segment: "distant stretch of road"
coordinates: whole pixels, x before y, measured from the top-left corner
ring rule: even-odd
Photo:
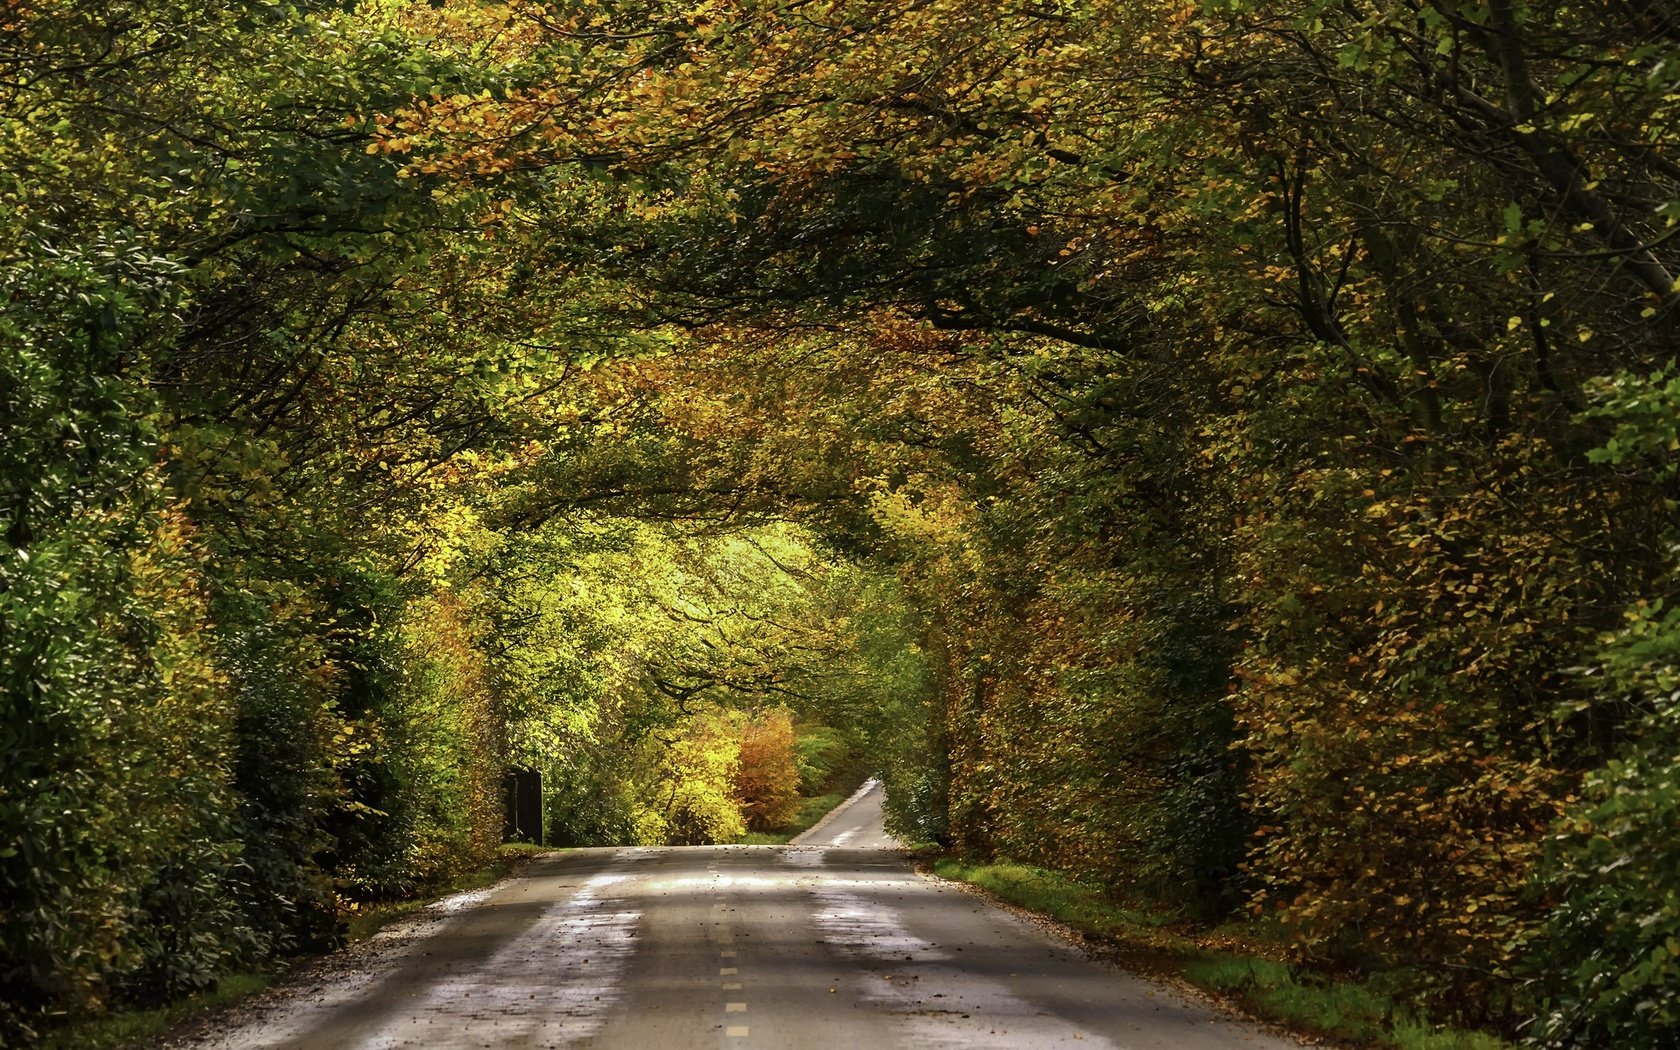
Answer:
[[[869,780],[844,803],[832,811],[808,831],[792,840],[791,845],[834,848],[898,850],[902,845],[887,833],[884,825],[883,792],[879,780]]]
[[[291,980],[187,1045],[207,1050],[443,1048],[600,1048],[604,1050],[831,1048],[855,1050],[1077,1047],[1122,1050],[1285,1050],[1297,1044],[1226,1019],[1209,1007],[1095,961],[1034,926],[950,885],[918,876],[882,829],[879,785],[868,785],[818,827],[787,847],[616,848],[572,850],[539,859],[493,891],[461,896]]]

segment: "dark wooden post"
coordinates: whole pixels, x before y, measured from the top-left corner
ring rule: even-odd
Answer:
[[[540,845],[545,844],[543,814],[541,773],[527,769],[514,769],[508,771],[504,780],[505,814],[504,840],[528,842]]]

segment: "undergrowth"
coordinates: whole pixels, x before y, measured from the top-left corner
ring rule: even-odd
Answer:
[[[40,1050],[112,1050],[154,1037],[193,1016],[210,1009],[232,1004],[268,987],[270,976],[260,973],[241,973],[223,976],[213,990],[162,1006],[146,1009],[127,1010],[72,1024],[46,1035]]]
[[[244,972],[222,975],[213,990],[158,1007],[129,1009],[70,1023],[44,1036],[39,1050],[114,1050],[147,1041],[203,1013],[235,1003],[265,989],[274,978],[270,973]],[[425,896],[358,907],[346,913],[346,943],[360,942],[400,918],[423,909],[442,897],[488,886],[502,880],[530,858],[549,850],[521,842],[501,845],[497,856],[488,864],[430,888]]]

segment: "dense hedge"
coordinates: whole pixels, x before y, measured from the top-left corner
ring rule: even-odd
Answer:
[[[742,771],[745,718],[820,717],[875,760],[905,834],[1065,869],[1217,919],[1253,914],[1315,965],[1378,973],[1436,1011],[1562,1048],[1672,1046],[1680,1030],[1675,813],[1677,321],[1676,15],[1663,3],[1148,0],[1002,9],[979,0],[829,3],[821,20],[754,0],[715,9],[657,2],[544,16],[482,3],[298,7],[40,0],[0,24],[0,178],[0,735],[0,1024],[16,1030],[55,1012],[179,993],[246,959],[334,941],[344,905],[440,880],[491,847],[504,765],[546,774],[551,833],[568,841],[705,841],[741,830],[740,791],[772,806],[790,771]]]
[[[502,741],[480,652],[464,642],[441,578],[403,579],[400,530],[364,528],[357,505],[400,511],[387,480],[345,474],[355,422],[324,377],[324,360],[346,352],[353,320],[372,315],[370,291],[393,281],[351,266],[355,225],[373,219],[395,181],[389,167],[340,135],[355,51],[327,23],[266,5],[89,4],[62,2],[17,8],[0,29],[5,81],[0,152],[0,572],[0,1043],[114,1005],[156,1002],[208,987],[227,970],[338,941],[347,902],[409,891],[483,860],[500,837]],[[373,62],[399,59],[378,27],[356,29]],[[261,232],[264,225],[315,234],[310,246]],[[366,195],[323,203],[361,177]]]

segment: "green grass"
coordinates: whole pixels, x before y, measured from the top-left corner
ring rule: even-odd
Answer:
[[[785,828],[774,833],[749,832],[738,840],[738,844],[755,845],[777,845],[784,844],[813,826],[824,816],[847,799],[857,786],[853,784],[850,788],[804,799],[793,821]]]
[[[1260,955],[1245,955],[1204,947],[1193,934],[1174,929],[1175,916],[1115,901],[1096,887],[1057,873],[1013,863],[969,864],[942,857],[932,864],[934,874],[973,885],[1006,901],[1053,918],[1081,932],[1114,945],[1143,961],[1147,970],[1174,974],[1197,986],[1239,1003],[1252,1015],[1301,1032],[1385,1050],[1510,1050],[1512,1045],[1494,1036],[1426,1024],[1408,1007],[1364,984],[1349,980],[1333,980]],[[1221,944],[1240,938],[1243,928],[1226,926],[1214,933]]]
[[[178,1002],[154,1008],[123,1011],[87,1021],[71,1024],[48,1034],[39,1045],[44,1050],[104,1050],[121,1047],[157,1036],[187,1019],[204,1011],[236,1002],[260,991],[270,983],[269,975],[257,973],[243,973],[224,976],[214,989]]]
[[[1297,1029],[1354,1040],[1366,1044],[1382,1045],[1395,1005],[1359,985],[1348,983],[1304,983],[1292,966],[1274,960],[1222,955],[1186,959],[1181,974],[1194,985],[1230,996],[1246,1005],[1252,1012]]]
[[[971,866],[946,857],[934,861],[933,870],[942,877],[972,884],[1014,904],[1049,915],[1084,932],[1106,939],[1141,941],[1153,948],[1178,945],[1167,928],[1170,918],[1159,913],[1125,906],[1111,899],[1097,889],[1055,872],[1007,862]]]

